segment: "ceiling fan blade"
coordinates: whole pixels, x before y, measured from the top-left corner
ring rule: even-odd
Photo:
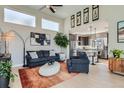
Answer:
[[[43,6],[39,9],[40,11],[44,9],[45,7],[46,9],[46,5]]]
[[[58,7],[62,7],[64,5],[46,5],[42,6],[39,10],[41,11],[45,8],[49,8],[53,14],[54,13],[56,12],[56,9],[53,8]]]
[[[55,11],[50,5],[49,9],[54,13],[55,13]]]

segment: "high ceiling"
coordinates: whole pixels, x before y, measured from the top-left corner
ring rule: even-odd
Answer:
[[[41,10],[39,9],[45,6],[43,5],[27,5],[27,7],[34,9],[38,11],[40,11],[44,13],[52,16],[56,16],[56,17],[64,19],[71,15],[71,14],[75,13],[80,10],[83,10],[84,5],[64,5],[61,7],[53,7],[56,9],[56,13],[53,13],[49,10],[51,9],[45,8],[44,8]]]
[[[59,18],[64,19],[70,16],[70,15],[75,14],[79,11],[84,11],[82,10],[88,6],[82,5],[64,5],[61,7],[53,7],[56,9],[56,13],[52,13],[49,8],[44,7],[43,9],[44,5],[26,5],[26,7],[27,7],[34,10],[41,12],[42,12],[51,16],[54,16]],[[98,19],[100,20],[93,22],[89,23],[91,24],[87,24],[84,26],[82,26],[78,27],[82,30],[77,29],[79,30],[76,29],[74,29],[74,32],[72,30],[71,33],[80,34],[89,34],[90,33],[89,29],[90,25],[93,25],[94,28],[92,29],[93,31],[95,27],[96,29],[97,27],[96,31],[97,29],[97,33],[104,32],[108,32],[108,22],[107,22],[103,20]],[[40,8],[43,8],[41,11]],[[76,30],[78,31],[75,32],[75,30]]]

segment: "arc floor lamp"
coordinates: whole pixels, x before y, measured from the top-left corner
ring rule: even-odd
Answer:
[[[15,38],[17,35],[19,37],[22,42],[23,46],[23,67],[26,67],[27,65],[25,61],[25,48],[26,44],[25,46],[27,40],[28,40],[29,37],[25,38],[27,39],[23,39],[23,37],[17,32],[13,30],[9,30],[11,31],[5,33],[5,35],[6,39],[10,39],[8,40]]]

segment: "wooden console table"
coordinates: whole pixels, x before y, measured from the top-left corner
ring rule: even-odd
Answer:
[[[7,55],[0,56],[0,61],[6,61],[11,60],[11,54],[7,54]]]
[[[109,58],[109,66],[108,66],[110,71],[114,73],[121,74],[119,75],[124,75],[124,58],[117,59],[115,58]]]

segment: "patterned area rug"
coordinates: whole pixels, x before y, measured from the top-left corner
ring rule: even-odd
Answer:
[[[64,63],[60,63],[61,67],[61,69],[59,73],[53,76],[48,77],[40,76],[38,72],[39,68],[40,67],[32,68],[19,69],[19,71],[21,82],[23,88],[47,88],[55,85],[60,83],[73,77],[79,73],[70,73],[72,74],[68,73],[66,64],[63,62]]]

